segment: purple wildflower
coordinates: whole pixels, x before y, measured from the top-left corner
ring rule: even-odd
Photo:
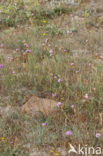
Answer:
[[[88,99],[88,94],[85,94],[84,98],[85,96],[85,99]]]
[[[83,99],[83,103],[87,102],[85,101],[87,100]]]
[[[71,136],[72,135],[71,131],[66,131],[65,135],[66,133],[66,136]]]
[[[100,138],[101,136],[101,134],[100,133],[96,133],[96,138]]]
[[[45,43],[49,42],[48,41],[47,37],[45,40]]]
[[[28,49],[27,48],[26,53],[30,53],[31,51],[32,50]]]
[[[72,32],[69,30],[67,30],[67,34],[70,34]]]
[[[0,69],[4,68],[3,67],[3,64],[0,64]]]
[[[60,77],[58,80],[58,83],[62,82],[61,81]]]
[[[72,66],[74,66],[74,63],[69,64]]]
[[[55,79],[57,79],[57,76],[54,76]]]
[[[51,57],[53,54],[53,50],[51,48],[49,52],[50,54]]]
[[[27,48],[30,46],[26,43],[24,43],[24,46]]]
[[[58,102],[57,105],[59,108],[61,106],[61,102]]]
[[[46,123],[42,123],[42,126],[46,126]]]

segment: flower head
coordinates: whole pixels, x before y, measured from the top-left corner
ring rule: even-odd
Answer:
[[[42,123],[42,126],[46,126],[46,123]]]
[[[26,53],[30,53],[31,51],[32,50],[28,49],[27,48]]]
[[[62,82],[61,81],[60,77],[58,80],[58,83]]]
[[[58,102],[57,105],[59,108],[61,106],[61,102]]]
[[[83,99],[83,103],[87,102],[85,101],[87,100]]]
[[[71,131],[66,131],[65,135],[66,133],[66,136],[71,136],[72,135]]]
[[[67,34],[70,34],[72,32],[69,30],[67,30]]]
[[[84,98],[87,99],[88,99],[88,94],[85,94]]]
[[[3,67],[3,64],[0,64],[0,69],[4,68]]]
[[[30,46],[26,43],[24,43],[24,46],[27,48]]]
[[[51,57],[53,54],[53,50],[51,49],[49,51]]]
[[[73,62],[69,65],[74,66],[74,63]]]
[[[46,38],[45,41],[46,44],[48,42],[48,38]]]
[[[100,138],[101,136],[101,134],[100,133],[96,133],[96,138]]]

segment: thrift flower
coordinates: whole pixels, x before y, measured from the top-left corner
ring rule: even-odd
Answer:
[[[34,13],[32,13],[31,16],[34,16]]]
[[[19,51],[18,47],[17,49],[16,47],[16,51]]]
[[[14,71],[12,71],[12,74],[16,74],[16,72]]]
[[[55,79],[57,79],[57,76],[54,76]]]
[[[65,135],[66,133],[66,136],[71,136],[72,135],[71,131],[66,131]]]
[[[69,64],[72,66],[74,66],[74,63]]]
[[[24,43],[24,46],[27,48],[30,46],[26,43]]]
[[[0,69],[4,68],[3,67],[3,64],[0,64]]]
[[[48,41],[47,37],[45,40],[45,43],[49,42]]]
[[[53,50],[51,48],[49,52],[50,54],[51,57],[53,54]]]
[[[86,40],[86,44],[88,41],[89,40]]]
[[[4,46],[3,42],[0,46],[2,49]]]
[[[27,48],[26,53],[30,53],[31,51],[32,50],[28,49]]]
[[[61,106],[61,102],[58,102],[57,105],[59,108]]]
[[[83,103],[87,102],[85,101],[87,100],[83,99]]]
[[[84,98],[85,96],[85,99],[88,99],[88,94],[85,94]]]
[[[91,66],[93,64],[91,62],[87,65]]]
[[[96,138],[100,138],[101,136],[101,134],[100,133],[96,133]]]
[[[58,83],[62,82],[61,81],[60,77],[58,80]]]
[[[42,123],[42,126],[46,126],[46,123]]]
[[[72,32],[69,30],[67,30],[67,34],[70,34]]]

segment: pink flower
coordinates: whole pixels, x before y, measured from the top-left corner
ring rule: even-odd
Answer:
[[[49,47],[52,45],[48,44]]]
[[[65,135],[66,133],[66,136],[71,136],[72,135],[71,131],[66,131]]]
[[[4,68],[3,67],[3,64],[0,64],[0,69]]]
[[[47,37],[45,40],[45,43],[49,42],[48,41]]]
[[[26,53],[30,53],[31,51],[32,50],[28,49],[27,48]]]
[[[53,50],[51,48],[49,52],[51,55],[53,52]]]
[[[67,30],[67,34],[70,34],[72,32],[69,30]]]
[[[101,134],[100,133],[96,133],[96,138],[100,138],[101,136]]]
[[[24,43],[24,46],[27,48],[30,46],[26,43]]]
[[[58,80],[58,83],[62,82],[61,81],[60,77]]]
[[[42,126],[46,126],[46,123],[42,123]]]
[[[88,94],[85,94],[84,98],[85,96],[85,99],[88,99]]]
[[[91,66],[93,64],[91,62],[87,65]]]
[[[85,101],[87,100],[83,99],[83,103],[87,102]]]
[[[53,50],[51,48],[49,52],[50,54],[51,57],[53,54]]]
[[[3,42],[0,46],[2,49],[4,46]]]
[[[67,52],[66,48],[65,50],[64,48],[64,52]]]
[[[14,71],[12,71],[12,74],[16,74],[16,72]]]
[[[32,13],[31,16],[34,16],[34,13]]]
[[[61,102],[58,102],[57,105],[59,108],[61,106]]]
[[[74,63],[69,64],[72,66],[74,66]]]
[[[16,51],[19,51],[18,47],[17,49],[16,47]]]

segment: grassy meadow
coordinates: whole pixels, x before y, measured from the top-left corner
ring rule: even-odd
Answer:
[[[103,4],[102,0],[83,0],[76,2],[73,4],[68,4],[65,2],[56,1],[56,4],[52,0],[42,1],[30,0],[26,1],[18,0],[1,0],[0,3],[0,156],[53,156],[57,155],[62,156],[73,156],[73,154],[68,154],[69,144],[72,144],[76,149],[79,143],[83,147],[86,145],[96,147],[103,147]],[[32,95],[36,95],[38,97],[51,99],[57,101],[57,111],[48,116],[41,114],[37,117],[25,113],[21,113],[21,108],[28,100]],[[33,150],[38,150],[42,154],[33,154]]]

